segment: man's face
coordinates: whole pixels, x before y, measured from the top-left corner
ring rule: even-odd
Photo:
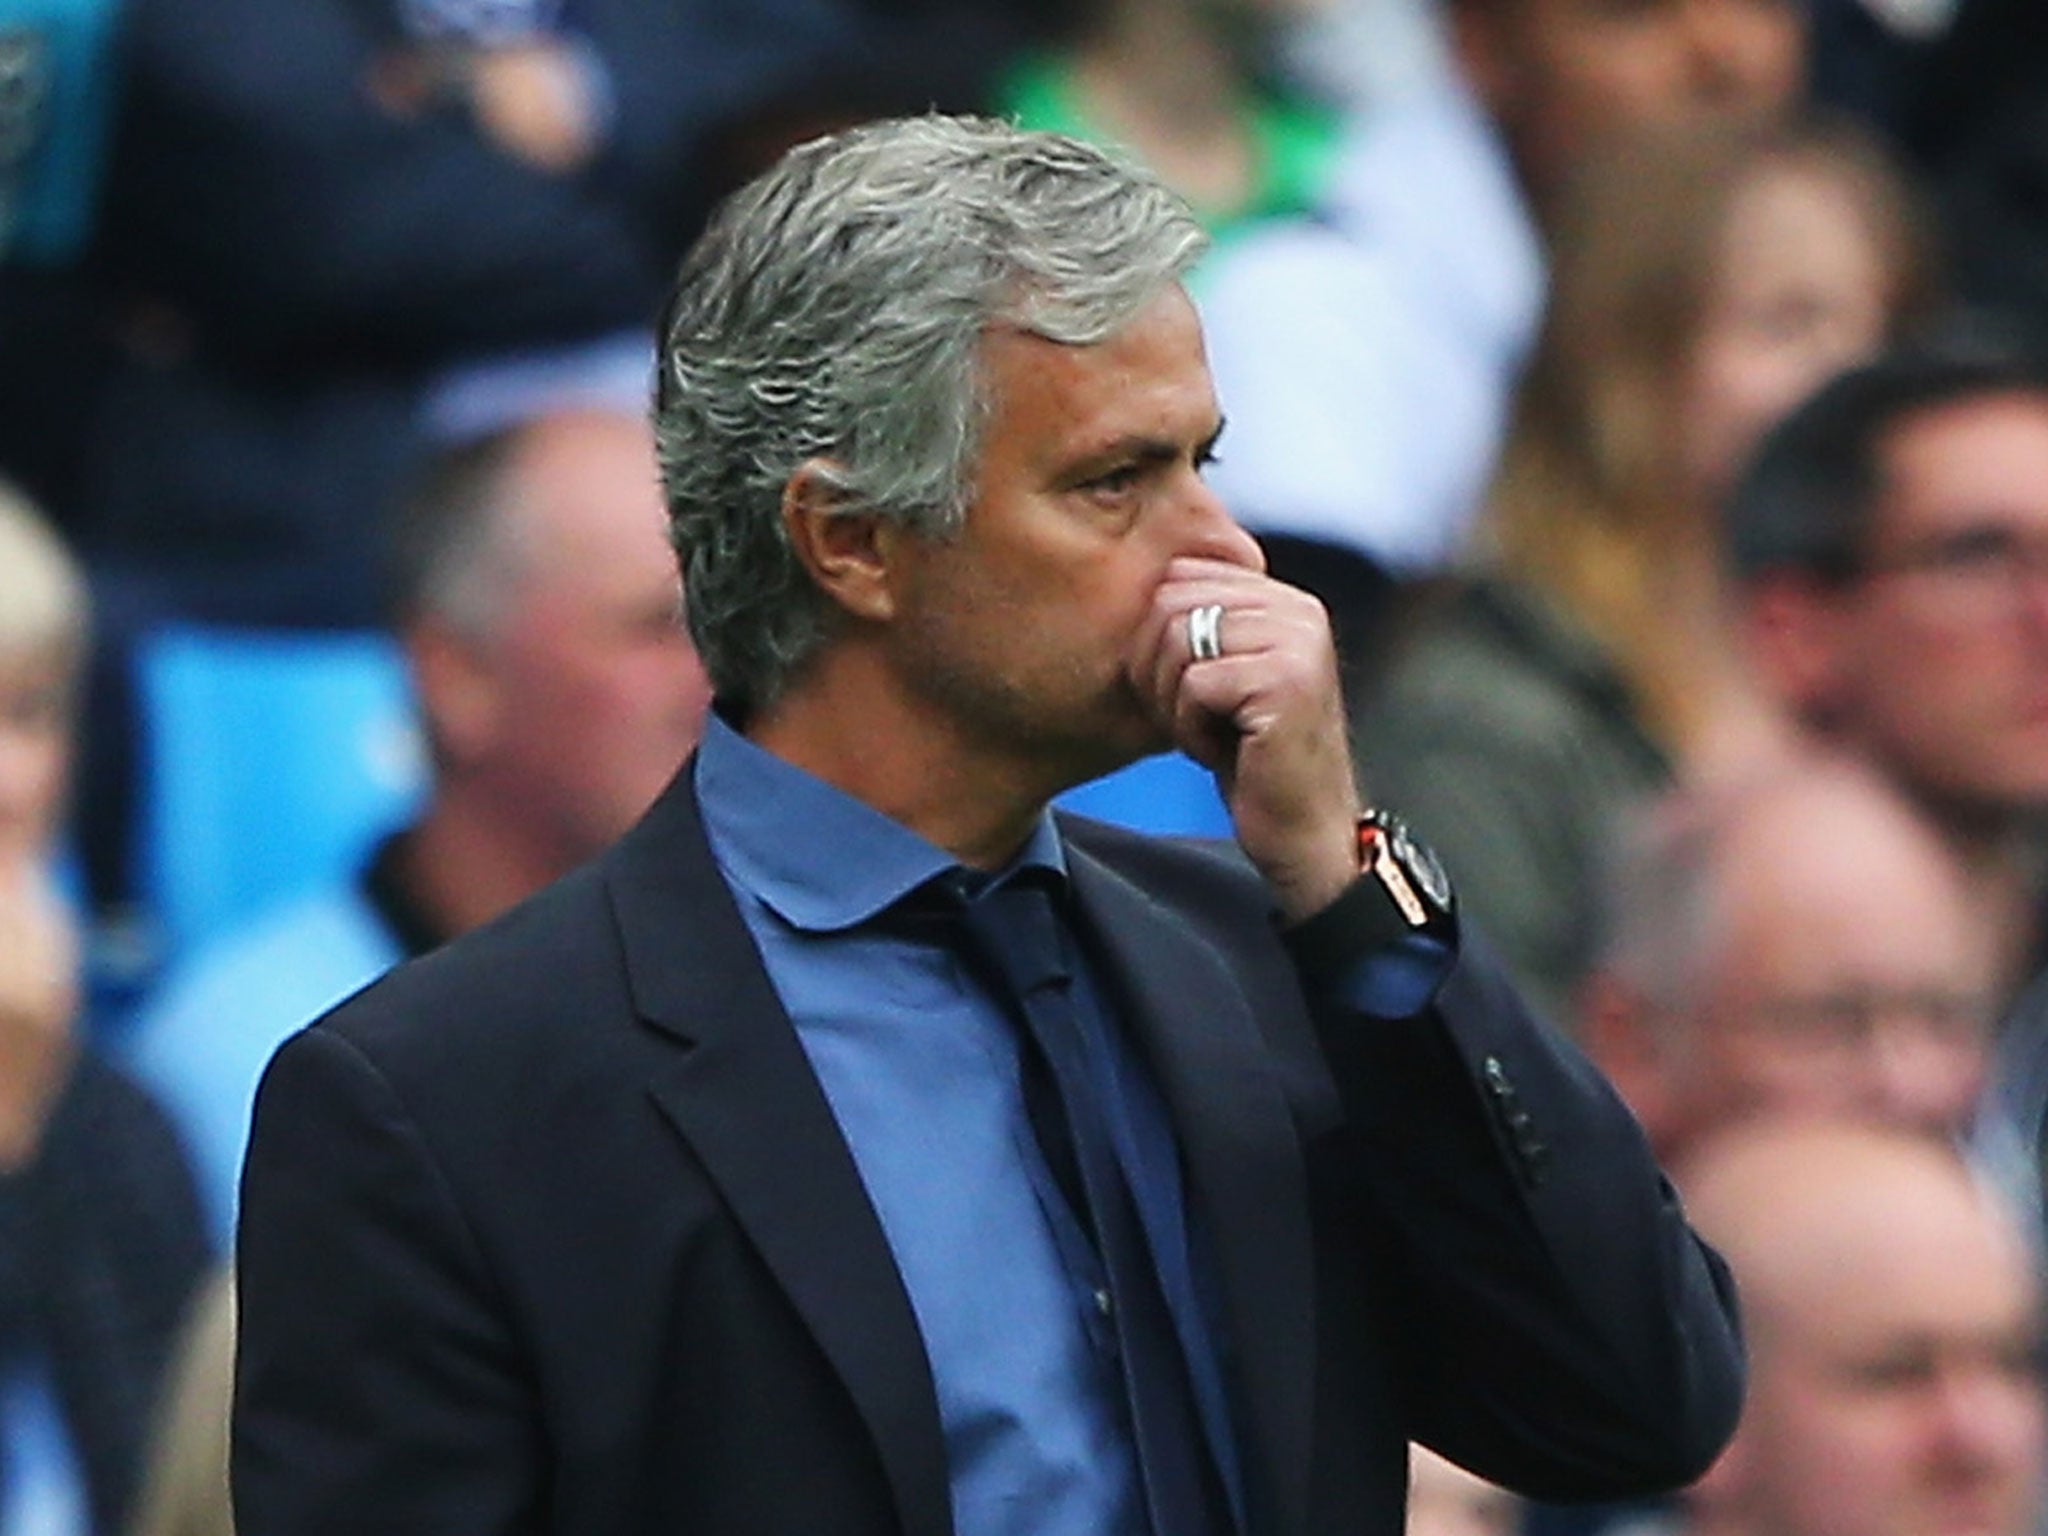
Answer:
[[[1868,541],[1866,573],[1829,599],[1831,662],[1825,696],[1812,701],[1827,720],[1935,804],[2002,817],[2048,804],[2048,396],[2009,394],[1962,401],[1908,417],[1893,433],[1881,453],[1883,487]]]
[[[1969,1123],[1984,1077],[1989,1052],[1996,959],[1961,871],[1932,830],[1874,792],[1783,799],[1732,834],[1719,859],[1721,891],[1709,971],[1697,1011],[1664,1022],[1671,1044],[1665,1072],[1681,1139],[1766,1113],[1847,1116],[1952,1136]]]
[[[1791,1536],[2025,1536],[2034,1529],[2041,1482],[2044,1419],[2032,1291],[2020,1245],[1959,1194],[1915,1189],[1872,1193],[1884,1210],[1866,1217],[1855,1240],[1832,1241],[1763,1282],[1770,1293],[1753,1295],[1751,1380],[1744,1418],[1728,1469],[1730,1512],[1739,1528]]]
[[[1805,50],[1803,10],[1796,0],[1466,0],[1454,12],[1460,53],[1468,76],[1502,129],[1539,200],[1597,145],[1621,135],[1700,120],[1775,115],[1790,106],[1802,84]]]
[[[898,683],[916,713],[1027,794],[1044,797],[1170,744],[1166,727],[1143,703],[1127,671],[1140,624],[1172,558],[1194,554],[1261,570],[1264,557],[1200,478],[1221,424],[1193,305],[1177,286],[1161,294],[1109,341],[1079,348],[1010,330],[993,333],[984,345],[984,378],[993,407],[982,443],[975,495],[957,538],[916,542],[906,552],[888,655]]]
[[[498,701],[486,772],[564,859],[584,858],[624,831],[655,797],[695,741],[709,693],[703,674],[679,620],[679,577],[665,539],[649,431],[630,418],[592,415],[545,423],[520,450],[519,575],[485,662]]]

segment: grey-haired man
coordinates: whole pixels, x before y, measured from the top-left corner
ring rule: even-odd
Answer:
[[[1074,142],[970,121],[886,123],[800,149],[730,203],[685,265],[666,323],[657,422],[691,626],[720,701],[702,749],[645,821],[608,855],[491,928],[393,976],[285,1046],[267,1076],[245,1185],[236,1482],[242,1536],[321,1533],[1140,1533],[1397,1531],[1411,1436],[1505,1484],[1549,1496],[1616,1496],[1684,1482],[1710,1462],[1734,1420],[1742,1370],[1722,1268],[1687,1228],[1619,1101],[1461,942],[1447,888],[1398,827],[1361,811],[1350,773],[1327,619],[1312,600],[1275,582],[1200,477],[1222,424],[1180,275],[1202,241],[1184,206],[1150,179]],[[1236,847],[1176,846],[1046,813],[1059,789],[1173,743],[1216,770],[1237,823]]]

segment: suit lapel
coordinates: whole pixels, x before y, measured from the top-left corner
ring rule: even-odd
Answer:
[[[951,1536],[950,1490],[943,1435],[924,1345],[891,1252],[834,1116],[754,948],[753,941],[709,852],[687,766],[652,812],[615,851],[608,881],[632,994],[642,1018],[676,1045],[650,1085],[654,1098],[691,1146],[848,1389],[871,1433],[895,1495],[902,1528],[913,1536]]]
[[[1069,867],[1077,900],[1172,1112],[1192,1197],[1210,1235],[1210,1254],[1220,1273],[1238,1408],[1254,1529],[1305,1530],[1315,1370],[1314,1274],[1304,1172],[1298,1134],[1238,978],[1197,934],[1139,887],[1069,840]]]

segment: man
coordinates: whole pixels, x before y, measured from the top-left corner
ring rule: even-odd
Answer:
[[[1792,712],[1819,731],[1871,754],[1937,819],[1979,883],[2010,890],[2016,878],[2015,837],[2048,796],[2048,473],[2048,372],[2021,358],[1947,347],[1894,355],[1838,379],[1768,436],[1730,511],[1730,540],[1741,583],[1743,618],[1762,676]]]
[[[807,145],[734,198],[684,266],[669,315],[656,421],[692,630],[721,701],[696,760],[618,848],[496,924],[392,976],[281,1049],[264,1081],[244,1190],[235,1488],[243,1536],[286,1531],[988,1533],[1397,1530],[1411,1436],[1503,1483],[1565,1496],[1665,1486],[1702,1468],[1735,1414],[1740,1360],[1716,1264],[1672,1208],[1631,1117],[1576,1054],[1522,1011],[1484,961],[1462,955],[1446,888],[1403,836],[1358,818],[1327,621],[1311,598],[1275,583],[1200,477],[1221,423],[1181,275],[1203,241],[1185,205],[1146,175],[1063,138],[929,117]],[[1044,812],[1056,791],[1169,743],[1198,754],[1226,785],[1240,850],[1177,846]]]
[[[1489,481],[1511,394],[1543,308],[1545,279],[1539,227],[1565,181],[1599,146],[1655,127],[1776,115],[1798,97],[1804,65],[1803,8],[1791,0],[1652,0],[1619,8],[1596,0],[1444,0],[1455,67],[1445,81],[1360,114],[1320,218],[1255,233],[1217,254],[1200,294],[1219,388],[1232,407],[1232,444],[1214,482],[1230,506],[1253,527],[1363,555],[1397,575],[1430,573],[1456,553]]]
[[[2048,800],[2048,434],[2048,371],[2029,358],[1946,344],[1889,357],[1840,378],[1770,433],[1731,506],[1729,536],[1740,582],[1742,618],[1760,674],[1790,711],[1818,732],[1868,755],[1893,777],[1935,822],[1966,869],[1993,930],[2009,937],[1999,973],[2007,986],[2041,968],[2030,831]],[[2029,1146],[2037,1145],[2048,1099],[2048,1033],[2033,1023],[2031,1005],[2009,1022],[2001,1045],[2000,1096]]]
[[[651,435],[643,419],[615,412],[568,408],[443,454],[422,479],[397,526],[390,574],[393,618],[413,679],[431,767],[427,804],[413,825],[388,840],[356,881],[297,900],[196,956],[146,1006],[128,1037],[132,1060],[170,1108],[195,1153],[210,1211],[224,1238],[231,1229],[251,1104],[264,1061],[286,1035],[387,969],[487,920],[587,858],[632,824],[695,740],[709,691],[676,617],[680,590],[664,540]]]
[[[1893,1129],[1812,1123],[1747,1127],[1711,1144],[1681,1172],[1688,1208],[1728,1257],[1741,1286],[1753,1364],[1749,1397],[1736,1438],[1714,1470],[1688,1496],[1691,1536],[2020,1536],[2039,1529],[2044,1429],[2038,1287],[2023,1241],[2004,1207],[1978,1187],[1951,1147]]]
[[[1849,1115],[1954,1137],[1968,1131],[1986,1074],[1997,995],[1997,954],[1965,870],[1934,827],[1877,772],[1854,759],[1828,757],[1797,764],[1760,783],[1711,796],[1669,799],[1638,832],[1610,876],[1612,917],[1603,955],[1583,993],[1587,1049],[1635,1110],[1661,1159],[1672,1161],[1732,1122],[1787,1111]]]

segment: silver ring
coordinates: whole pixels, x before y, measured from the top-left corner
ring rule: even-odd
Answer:
[[[1222,656],[1221,625],[1225,610],[1222,604],[1205,604],[1194,607],[1187,613],[1187,630],[1191,659],[1198,662],[1213,660]]]

